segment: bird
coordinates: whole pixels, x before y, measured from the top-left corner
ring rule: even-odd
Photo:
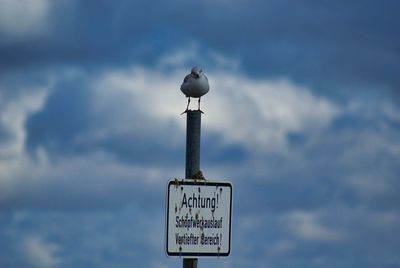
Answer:
[[[209,86],[208,79],[201,68],[200,68],[196,66],[191,69],[191,73],[187,75],[186,75],[180,88],[181,90],[188,99],[188,101],[186,109],[182,114],[187,113],[189,108],[190,98],[198,98],[198,112],[199,110],[202,114],[203,113],[200,109],[200,100],[202,96],[209,92]]]

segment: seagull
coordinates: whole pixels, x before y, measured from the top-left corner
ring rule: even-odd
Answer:
[[[182,114],[187,113],[188,111],[190,100],[191,97],[196,98],[198,98],[198,112],[199,110],[202,114],[203,113],[200,109],[200,98],[204,95],[209,91],[209,86],[208,79],[204,73],[203,72],[201,68],[197,67],[193,67],[190,74],[186,75],[180,88],[181,90],[185,95],[188,99],[188,101],[186,109]]]

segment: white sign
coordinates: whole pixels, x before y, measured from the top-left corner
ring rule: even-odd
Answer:
[[[227,182],[176,180],[169,181],[167,187],[166,226],[166,254],[169,256],[196,257],[225,257],[230,254],[231,242],[231,222],[232,200],[232,185]]]

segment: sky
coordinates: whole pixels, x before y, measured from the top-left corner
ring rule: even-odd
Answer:
[[[210,81],[210,92],[202,98],[201,170],[207,179],[230,181],[233,185],[232,246],[230,257],[222,259],[200,259],[198,267],[325,267],[400,267],[400,30],[399,1],[392,0],[374,1],[249,0],[157,1],[0,0],[0,267],[144,267],[165,268],[182,266],[181,259],[167,258],[164,251],[166,186],[169,179],[184,177],[186,116],[179,114],[185,109],[187,100],[179,89],[183,79],[193,66],[201,66]]]

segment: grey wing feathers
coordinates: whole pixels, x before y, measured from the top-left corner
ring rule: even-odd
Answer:
[[[186,83],[189,79],[191,76],[191,74],[187,74],[189,75],[186,75],[183,81],[183,83]]]

